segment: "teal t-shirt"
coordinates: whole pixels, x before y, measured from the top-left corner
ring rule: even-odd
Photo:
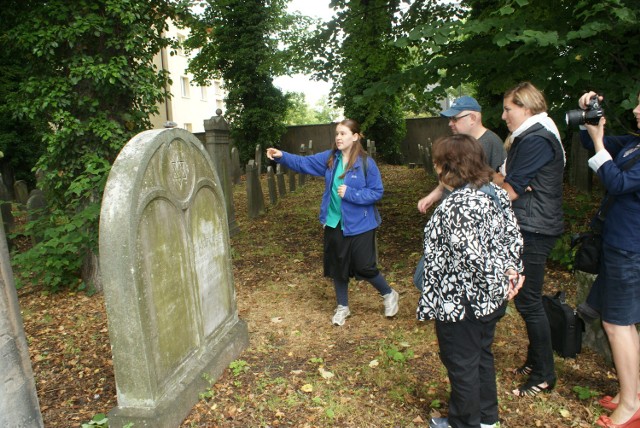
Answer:
[[[338,187],[344,183],[344,178],[340,178],[344,172],[344,166],[342,160],[342,153],[337,153],[337,162],[331,193],[330,201],[327,213],[326,225],[335,228],[341,220],[341,199],[337,191]]]

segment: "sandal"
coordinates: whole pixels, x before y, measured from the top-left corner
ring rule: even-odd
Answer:
[[[526,376],[531,374],[533,370],[533,368],[525,363],[524,365],[518,368],[513,370],[513,373],[516,375]]]
[[[540,383],[535,383],[538,381],[529,381],[519,388],[512,391],[514,395],[521,397],[527,397],[525,396],[533,397],[543,392],[547,393],[553,390],[556,383],[556,379],[549,381],[544,381]]]

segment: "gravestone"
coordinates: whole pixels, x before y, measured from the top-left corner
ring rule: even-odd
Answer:
[[[581,191],[591,193],[592,189],[593,174],[592,170],[588,166],[588,159],[594,154],[582,147],[578,133],[574,133],[571,139],[571,144],[570,159],[567,163],[569,166],[569,183]]]
[[[241,180],[242,173],[240,161],[239,152],[236,147],[232,147],[231,152],[232,174],[232,180],[233,184],[239,184]]]
[[[275,178],[272,166],[267,166],[267,181],[269,193],[270,201],[271,205],[274,206],[277,204],[278,197],[277,196],[277,192]]]
[[[264,214],[264,198],[261,186],[258,170],[254,160],[250,160],[246,168],[246,181],[247,191],[248,213],[249,218],[256,218],[263,214]]]
[[[258,144],[255,149],[255,165],[257,170],[258,176],[259,177],[262,172],[262,155],[261,146]]]
[[[217,116],[214,116],[209,119],[204,121],[205,137],[205,147],[214,163],[214,170],[218,173],[218,177],[225,197],[225,202],[229,227],[229,232],[230,236],[234,236],[241,231],[236,223],[232,184],[230,150],[229,127],[226,121],[222,115],[221,109],[216,109]]]
[[[300,187],[303,187],[305,184],[305,178],[306,174],[302,173],[299,173],[298,176],[298,183]],[[298,153],[302,156],[305,156],[307,152],[306,148],[304,144],[301,144],[300,151],[300,153]]]
[[[26,204],[27,212],[27,220],[30,222],[35,221],[42,217],[45,213],[47,206],[47,202],[43,191],[39,189],[35,189],[31,191],[31,192]],[[42,240],[41,234],[37,234],[33,233],[31,237],[32,244],[36,244]]]
[[[118,404],[109,414],[109,427],[121,427],[132,422],[135,427],[177,427],[198,400],[198,395],[210,385],[202,376],[215,380],[248,344],[248,331],[245,323],[238,318],[233,278],[224,194],[210,158],[200,141],[193,134],[178,128],[143,131],[128,142],[115,160],[104,190],[100,219],[99,250],[115,375]]]
[[[280,164],[276,164],[276,179],[279,196],[282,198],[285,197],[286,193],[285,177]]]
[[[14,221],[11,204],[11,195],[8,190],[2,179],[0,177],[0,211],[2,216],[5,235],[6,237],[12,232]]]
[[[22,205],[25,205],[27,201],[29,196],[29,192],[27,183],[23,180],[18,180],[14,182],[14,190],[15,200]]]
[[[313,141],[311,140],[309,140],[308,145],[308,153],[310,156],[314,154],[313,147]]]
[[[290,192],[295,192],[296,188],[296,174],[294,170],[288,169],[288,175]]]
[[[0,227],[0,378],[0,427],[23,428],[44,427],[40,411],[29,353],[9,257],[9,251],[4,230]]]

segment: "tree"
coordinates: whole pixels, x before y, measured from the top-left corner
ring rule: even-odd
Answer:
[[[401,161],[400,143],[405,135],[404,119],[401,107],[401,98],[397,92],[378,97],[362,97],[363,93],[375,83],[387,76],[399,72],[405,55],[403,51],[392,44],[399,11],[400,1],[376,0],[333,0],[330,5],[338,11],[335,19],[328,23],[318,36],[314,49],[310,49],[310,54],[320,67],[319,76],[325,79],[331,78],[335,83],[333,93],[338,94],[337,107],[343,107],[345,116],[359,121],[367,138],[376,141],[376,149],[387,161],[395,163]]]
[[[32,188],[35,183],[35,177],[32,170],[37,160],[44,150],[39,133],[35,126],[39,124],[14,118],[7,97],[18,90],[21,78],[23,74],[22,58],[12,55],[9,49],[1,49],[0,54],[0,115],[4,118],[0,124],[0,151],[3,155],[0,160],[0,170],[7,181],[11,181],[12,177],[27,181]],[[20,15],[19,11],[25,6],[22,1],[19,8],[14,0],[0,10],[0,34],[4,34],[16,25]]]
[[[390,76],[376,88],[377,94],[394,87],[398,90],[431,86],[434,98],[440,95],[448,88],[464,83],[474,84],[487,122],[493,126],[501,124],[502,93],[522,80],[528,80],[545,92],[551,114],[559,125],[563,122],[565,110],[577,108],[576,99],[586,90],[594,90],[605,95],[607,116],[621,120],[610,120],[609,124],[615,128],[627,127],[632,123],[627,111],[635,104],[640,78],[635,71],[640,61],[640,40],[636,37],[640,14],[640,3],[622,0],[607,0],[596,2],[585,0],[466,0],[456,9],[455,19],[443,19],[417,25],[404,37],[398,40],[398,45],[411,47],[417,55],[414,67],[394,76]]]
[[[301,125],[318,123],[316,115],[314,111],[310,109],[309,105],[307,103],[306,98],[304,93],[296,92],[289,92],[284,95],[288,101],[288,106],[285,118],[286,125]]]
[[[35,0],[26,2],[14,2],[18,15],[13,27],[2,34],[2,44],[9,54],[21,59],[20,81],[16,91],[6,97],[14,118],[39,125],[43,132],[42,140],[46,150],[35,165],[44,172],[43,187],[49,199],[51,214],[38,225],[31,225],[32,230],[39,227],[44,231],[44,240],[29,251],[16,257],[14,261],[21,265],[21,272],[32,272],[52,289],[75,284],[86,256],[95,261],[97,252],[97,228],[101,196],[110,166],[120,149],[135,134],[150,127],[149,114],[157,112],[157,103],[165,98],[164,90],[168,76],[153,65],[154,55],[170,43],[163,36],[167,19],[176,16],[180,5],[171,1],[121,0]],[[95,272],[86,271],[86,276],[96,279]]]
[[[191,62],[189,67],[198,83],[205,84],[213,78],[222,77],[228,95],[226,101],[227,110],[226,115],[230,122],[231,136],[238,147],[242,163],[252,158],[257,144],[266,147],[276,144],[284,132],[284,122],[288,103],[282,92],[273,85],[273,76],[284,74],[288,61],[294,69],[298,61],[292,61],[287,51],[279,48],[281,41],[287,44],[292,43],[307,21],[302,18],[285,14],[285,0],[208,0],[203,14],[190,23],[191,35],[187,42],[187,47],[200,49]]]

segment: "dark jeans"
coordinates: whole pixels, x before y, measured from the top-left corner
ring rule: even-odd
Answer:
[[[494,358],[491,349],[493,342],[497,322],[504,313],[503,308],[489,319],[478,320],[467,307],[465,320],[449,323],[436,320],[435,324],[440,350],[440,358],[447,369],[451,387],[451,393],[449,402],[448,423],[454,428],[479,428],[481,423],[492,424],[498,421],[498,408]]]
[[[557,240],[557,236],[544,235],[522,231],[524,242],[522,258],[524,267],[525,283],[514,299],[516,307],[525,322],[529,341],[526,365],[533,369],[529,379],[538,383],[554,380],[555,376],[554,362],[549,323],[542,302],[543,287],[546,261]]]

